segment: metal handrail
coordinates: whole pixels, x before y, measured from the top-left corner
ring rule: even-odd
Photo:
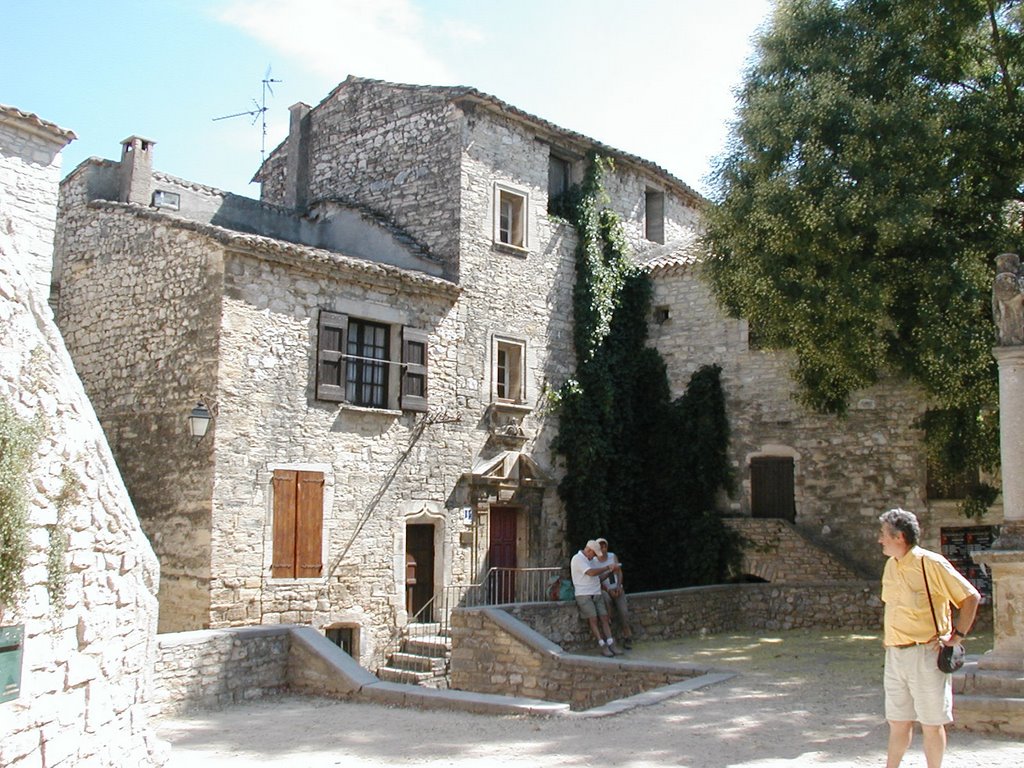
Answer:
[[[436,636],[447,637],[450,629],[450,615],[454,608],[529,602],[542,602],[558,598],[557,588],[564,569],[558,566],[526,568],[490,568],[479,583],[448,585],[439,593],[431,597],[408,621],[404,627],[396,627],[385,647],[383,657],[385,661],[398,651],[404,640]],[[430,617],[432,621],[424,622],[423,617]]]

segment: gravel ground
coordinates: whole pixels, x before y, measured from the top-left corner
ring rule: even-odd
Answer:
[[[741,673],[725,683],[610,717],[535,718],[424,711],[293,696],[261,700],[219,711],[159,720],[159,735],[172,744],[168,768],[239,768],[243,766],[277,766],[366,768],[388,766],[605,766],[719,768],[836,767],[884,766],[887,728],[883,715],[881,640],[878,634],[848,634],[793,631],[772,636],[722,635],[665,643],[639,643],[630,657],[694,662]],[[1024,743],[952,730],[944,768],[1021,768],[1024,764]],[[904,768],[925,768],[918,734],[903,762]],[[984,640],[968,647],[972,654],[985,650]]]

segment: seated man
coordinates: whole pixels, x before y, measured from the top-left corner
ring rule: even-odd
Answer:
[[[607,577],[602,579],[602,586],[605,599],[611,614],[611,605],[614,605],[622,626],[623,638],[623,647],[627,650],[632,649],[632,633],[629,618],[628,606],[624,590],[622,567],[614,553],[609,552],[607,539],[599,538],[595,541],[600,545],[600,552],[594,563],[598,565],[617,565],[617,570],[609,573]]]
[[[576,601],[581,616],[586,619],[603,655],[610,657],[622,652],[615,647],[608,618],[608,613],[602,593],[601,578],[616,571],[617,565],[600,565],[593,562],[600,550],[596,541],[591,540],[571,559],[570,566]]]

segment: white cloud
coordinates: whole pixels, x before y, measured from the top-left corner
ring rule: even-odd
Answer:
[[[220,21],[236,27],[330,81],[339,82],[350,74],[406,82],[445,83],[452,80],[451,71],[423,44],[427,38],[423,16],[410,0],[230,0],[216,15]]]

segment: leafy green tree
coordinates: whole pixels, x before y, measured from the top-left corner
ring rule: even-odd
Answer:
[[[852,391],[874,384],[886,373],[902,374],[921,386],[941,413],[929,433],[929,455],[948,476],[997,463],[996,368],[990,352],[995,339],[989,301],[994,255],[1020,247],[1024,141],[1019,84],[1024,73],[1024,40],[1020,0],[780,0],[745,77],[729,148],[719,160],[713,177],[715,192],[707,217],[708,275],[717,298],[732,314],[746,317],[765,345],[793,349],[800,397],[808,407],[843,414]]]

